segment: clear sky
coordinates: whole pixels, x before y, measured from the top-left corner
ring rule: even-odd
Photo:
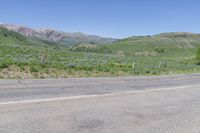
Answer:
[[[2,0],[0,3],[0,22],[4,22],[14,24],[20,24],[34,28],[47,27],[61,30],[69,32],[82,32],[90,34],[95,34],[107,37],[112,37],[119,38],[126,37],[134,35],[150,35],[165,32],[181,32],[179,31],[189,32],[200,33],[200,0]]]

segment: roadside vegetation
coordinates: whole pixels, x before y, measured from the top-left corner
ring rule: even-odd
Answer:
[[[200,65],[200,47],[197,48],[196,56],[195,61],[196,59],[196,64],[199,65]]]
[[[0,78],[50,78],[85,77],[112,76],[122,76],[145,75],[176,74],[174,73],[187,73],[200,72],[200,50],[196,48],[199,44],[195,36],[190,35],[186,36],[190,41],[186,40],[182,34],[176,37],[167,35],[163,35],[152,37],[149,36],[145,37],[133,37],[116,42],[112,44],[96,46],[93,44],[79,44],[71,48],[63,46],[59,44],[39,39],[29,39],[17,33],[6,30],[7,29],[0,28]],[[182,42],[180,38],[184,38]],[[176,45],[172,42],[176,42]]]

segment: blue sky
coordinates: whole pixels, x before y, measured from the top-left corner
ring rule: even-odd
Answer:
[[[32,27],[33,28],[47,27],[61,30],[69,32],[82,32],[90,34],[95,34],[107,37],[111,37],[120,38],[126,37],[134,35],[150,35],[165,32],[181,32],[179,31],[189,32],[200,33],[200,7],[199,9],[200,1],[198,0],[2,0],[0,8],[0,22],[4,22],[14,24],[20,24]]]

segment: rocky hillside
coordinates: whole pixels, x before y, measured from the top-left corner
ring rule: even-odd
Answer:
[[[25,46],[36,47],[36,48],[41,47],[39,48],[43,47],[48,48],[46,47],[57,48],[61,48],[59,47],[63,48],[63,47],[65,48],[66,47],[58,43],[51,41],[45,40],[38,38],[33,38],[27,37],[16,32],[8,30],[7,28],[0,27],[0,45],[3,46],[7,47],[11,46],[16,47],[21,47]],[[30,31],[29,33],[31,33]]]
[[[55,30],[46,28],[38,29],[34,29],[20,25],[2,24],[0,24],[0,26],[19,33],[28,37],[34,37],[44,39],[51,41],[53,41],[61,43],[65,45],[74,45],[82,42],[98,44],[104,44],[111,43],[117,39],[109,38],[104,38],[99,36],[93,35],[89,35],[82,33],[79,32],[75,33],[71,33],[60,31]]]

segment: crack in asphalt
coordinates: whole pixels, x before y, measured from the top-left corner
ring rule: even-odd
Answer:
[[[29,88],[29,84],[28,86],[27,84],[22,82],[21,80],[18,80],[18,84],[20,84],[28,88]]]

